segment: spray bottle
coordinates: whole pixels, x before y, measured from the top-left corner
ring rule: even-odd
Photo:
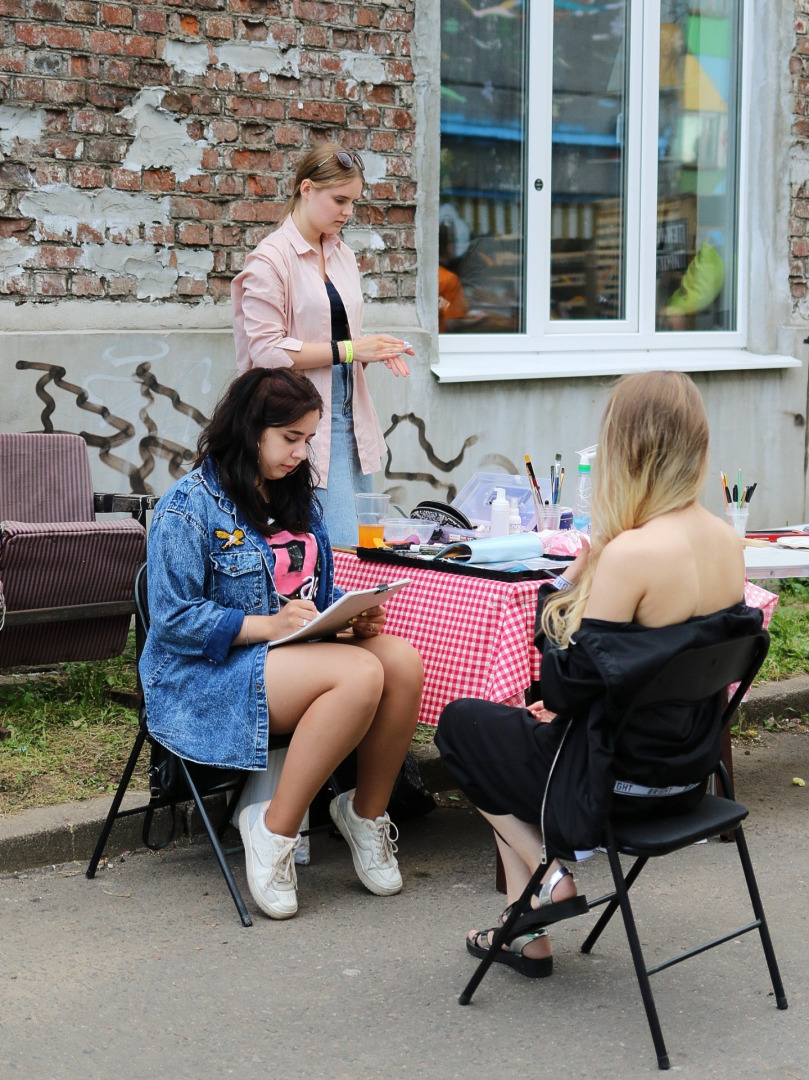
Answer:
[[[576,530],[589,535],[591,526],[592,482],[591,469],[591,460],[596,454],[597,446],[593,445],[577,452],[579,456],[578,474],[573,513],[573,525]]]

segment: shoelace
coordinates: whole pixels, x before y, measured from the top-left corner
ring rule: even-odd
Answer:
[[[377,823],[374,821],[374,828],[375,836],[378,846],[378,850],[377,854],[381,861],[386,862],[393,858],[398,851],[398,847],[395,841],[398,840],[398,829],[390,819],[386,817]],[[393,829],[393,835],[390,833]]]
[[[271,869],[266,878],[265,887],[269,886],[274,882],[279,884],[292,883],[296,888],[297,884],[296,870],[294,860],[294,853],[298,843],[297,838],[289,841],[281,847]]]

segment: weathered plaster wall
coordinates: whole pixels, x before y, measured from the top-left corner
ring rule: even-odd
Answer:
[[[69,299],[159,301],[164,305],[222,305],[221,322],[227,322],[230,280],[280,215],[299,158],[314,141],[336,135],[345,147],[364,152],[368,197],[358,210],[356,234],[366,293],[378,302],[410,302],[415,294],[413,72],[410,54],[414,1],[370,0],[363,3],[313,3],[297,0],[191,0],[180,10],[171,2],[96,3],[79,0],[0,0],[0,295],[45,304]],[[133,327],[144,316],[129,313]]]
[[[190,0],[181,8],[161,2],[102,4],[68,0],[0,0],[0,335],[0,429],[81,431],[89,441],[97,489],[164,491],[191,458],[200,427],[234,368],[228,287],[248,251],[276,221],[297,157],[313,139],[337,133],[345,145],[361,150],[368,166],[369,198],[345,238],[359,253],[367,302],[366,329],[396,327],[417,349],[413,376],[403,381],[380,369],[368,372],[391,457],[379,484],[407,509],[423,498],[450,498],[476,469],[520,469],[526,451],[541,466],[559,449],[573,470],[575,449],[594,441],[608,384],[596,378],[441,386],[428,370],[437,358],[437,222],[440,30],[438,2],[307,3],[276,0]],[[809,317],[801,287],[807,276],[809,157],[801,103],[809,100],[803,73],[809,47],[800,7],[754,3],[755,75],[749,98],[772,122],[754,124],[749,166],[754,210],[750,302],[766,309],[751,345],[760,351],[805,357]],[[714,433],[711,475],[740,467],[759,482],[751,523],[806,521],[807,365],[798,370],[698,375]],[[719,484],[709,486],[706,503],[720,511]]]

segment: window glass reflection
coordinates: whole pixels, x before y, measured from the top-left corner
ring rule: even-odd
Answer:
[[[623,136],[627,106],[626,95],[628,0],[598,3],[557,0],[554,5],[552,165],[551,276],[550,315],[556,319],[617,319],[625,316],[625,279],[626,159]]]
[[[665,0],[661,3],[656,320],[658,330],[727,330],[736,329],[735,294],[736,233],[737,77],[740,42],[740,0]]]
[[[526,111],[525,96],[525,4],[520,0],[489,3],[484,0],[441,0],[441,188],[439,214],[439,332],[515,333],[524,330],[524,245],[523,196]]]

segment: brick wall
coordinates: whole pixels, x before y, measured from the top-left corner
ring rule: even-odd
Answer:
[[[280,215],[300,155],[318,138],[333,137],[366,157],[368,186],[350,237],[364,273],[366,293],[380,300],[407,300],[415,296],[415,188],[412,169],[414,122],[410,44],[415,0],[318,3],[305,0],[182,0],[100,3],[95,0],[0,0],[0,296],[44,303],[62,299],[148,301],[191,304],[225,300],[247,253],[269,232]]]

